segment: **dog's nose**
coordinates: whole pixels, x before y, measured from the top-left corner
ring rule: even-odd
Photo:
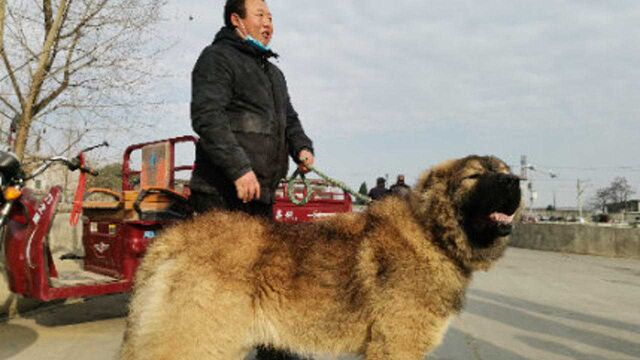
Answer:
[[[512,174],[502,174],[500,177],[499,182],[505,185],[510,186],[519,186],[521,179],[520,177]]]

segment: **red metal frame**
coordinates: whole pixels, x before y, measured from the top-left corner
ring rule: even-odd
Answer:
[[[175,158],[175,143],[190,142],[197,143],[198,138],[194,136],[182,136],[179,137],[162,140],[143,143],[129,146],[125,151],[123,157],[122,180],[122,190],[125,191],[133,190],[137,187],[129,181],[133,175],[139,175],[141,171],[132,171],[130,168],[130,158],[132,153],[137,150],[141,150],[145,146],[169,142],[171,146],[170,156],[171,154],[171,162],[173,165]],[[179,171],[191,170],[195,169],[193,165],[188,165],[186,166],[174,167],[172,174]],[[175,181],[175,177],[173,174],[170,182],[172,185]]]
[[[273,220],[285,223],[291,223],[308,222],[338,213],[352,212],[352,197],[345,191],[339,191],[329,186],[330,191],[321,191],[315,190],[309,202],[303,206],[296,205],[288,198],[288,183],[282,182],[276,192],[276,200],[273,209]],[[299,199],[304,198],[307,194],[307,190],[302,183],[297,183],[293,194]],[[327,187],[327,184],[321,180],[309,180],[313,189],[315,187]]]

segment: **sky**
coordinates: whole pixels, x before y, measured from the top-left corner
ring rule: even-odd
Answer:
[[[538,170],[528,172],[537,196],[533,206],[576,207],[576,181],[580,179],[588,197],[620,175],[627,178],[635,191],[640,192],[640,4],[637,0],[602,1],[598,0],[435,0],[355,1],[351,0],[269,0],[276,28],[271,46],[281,57],[276,63],[286,76],[292,101],[309,136],[314,140],[317,168],[357,189],[364,180],[371,187],[378,176],[388,176],[390,185],[398,174],[403,173],[412,184],[423,170],[446,159],[474,154],[499,156],[519,173],[521,155]],[[222,24],[223,1],[169,0],[156,40],[170,49],[155,60],[157,68],[171,75],[153,82],[150,99],[161,103],[154,114],[155,130],[132,134],[129,143],[192,133],[189,120],[190,72],[201,50],[210,43]]]

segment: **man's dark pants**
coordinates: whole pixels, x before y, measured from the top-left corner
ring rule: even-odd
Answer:
[[[253,201],[245,204],[240,201],[228,200],[218,194],[214,194],[195,191],[191,192],[190,201],[196,213],[202,213],[214,209],[222,209],[236,211],[241,211],[256,216],[272,219],[272,204],[267,204]],[[256,360],[297,360],[300,359],[288,352],[278,350],[269,346],[258,346],[257,351]]]

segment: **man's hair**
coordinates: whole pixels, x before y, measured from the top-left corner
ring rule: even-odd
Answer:
[[[226,26],[231,28],[235,26],[233,24],[231,21],[231,15],[234,13],[238,14],[243,20],[246,16],[246,5],[245,7],[246,0],[226,0],[224,8],[224,21]]]
[[[230,28],[234,27],[231,21],[231,15],[234,13],[238,14],[243,20],[246,16],[245,0],[227,0],[224,7],[224,17],[225,25]]]

